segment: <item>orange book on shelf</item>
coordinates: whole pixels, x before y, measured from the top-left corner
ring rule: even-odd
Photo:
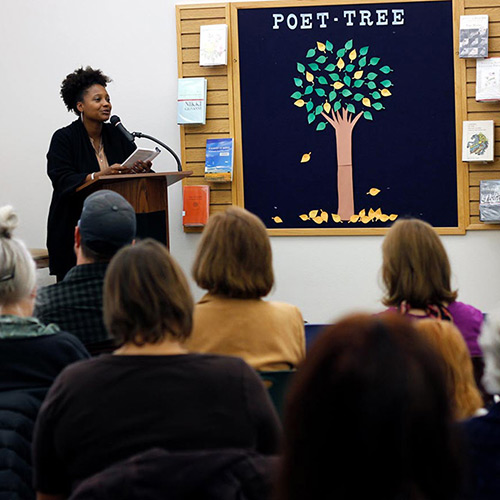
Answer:
[[[203,226],[207,223],[209,215],[209,186],[205,185],[189,185],[183,187],[183,225],[187,227],[199,227]]]

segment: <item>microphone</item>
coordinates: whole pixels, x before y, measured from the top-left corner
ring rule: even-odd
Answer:
[[[112,115],[110,119],[110,123],[118,129],[125,136],[127,140],[131,142],[135,142],[135,138],[134,137],[123,125],[119,117],[115,115]]]

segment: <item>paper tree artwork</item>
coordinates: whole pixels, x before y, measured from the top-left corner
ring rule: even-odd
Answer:
[[[334,47],[333,43],[328,40],[324,42],[317,42],[315,47],[308,50],[303,61],[296,64],[297,76],[293,79],[296,89],[291,95],[294,105],[304,110],[307,123],[312,126],[319,132],[334,129],[337,149],[337,169],[338,215],[342,221],[351,221],[355,213],[354,204],[352,150],[352,139],[353,129],[361,118],[372,122],[376,113],[385,109],[385,100],[391,96],[390,88],[394,85],[388,76],[393,70],[381,62],[380,58],[370,54],[369,46],[355,47],[352,39],[340,47]]]

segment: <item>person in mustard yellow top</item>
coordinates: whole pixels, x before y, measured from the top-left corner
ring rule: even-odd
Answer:
[[[198,286],[208,291],[195,306],[193,331],[185,346],[191,351],[239,356],[257,370],[283,370],[295,368],[305,356],[305,339],[303,318],[298,308],[290,304],[262,300],[271,290],[274,283],[271,246],[265,227],[261,220],[246,210],[232,206],[226,212],[214,215],[209,219],[199,244],[193,268],[193,276]]]

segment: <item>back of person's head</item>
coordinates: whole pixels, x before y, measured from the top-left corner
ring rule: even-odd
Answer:
[[[271,291],[274,281],[271,246],[265,226],[260,219],[246,210],[238,207],[230,207],[225,212],[211,216],[205,228],[198,247],[193,267],[193,277],[198,285],[212,294],[234,298],[253,299],[265,296]]]
[[[458,465],[452,415],[442,364],[432,347],[422,339],[405,317],[390,314],[382,316],[355,315],[327,328],[316,341],[292,383],[285,411],[285,439],[283,463],[276,497],[280,500],[294,500],[332,498],[342,500],[364,500],[368,498],[442,500],[456,498]]]
[[[136,217],[134,209],[129,202],[119,194],[109,190],[100,190],[87,197],[84,202],[81,216],[78,224],[81,237],[81,246],[83,255],[88,259],[97,262],[108,262],[119,249],[133,241],[136,234]]]
[[[36,267],[32,257],[22,241],[12,236],[13,232],[17,225],[17,216],[11,206],[4,206],[0,208],[0,314],[2,306],[14,304],[29,297],[34,291],[36,284]]]
[[[132,343],[138,345],[158,343],[167,338],[183,341],[190,335],[192,327],[193,300],[184,274],[165,246],[152,239],[146,239],[138,243],[121,249],[112,260],[106,272],[103,303],[104,321],[109,333],[120,343]]]
[[[430,304],[452,303],[457,297],[457,292],[451,290],[450,282],[451,276],[451,269],[446,251],[437,233],[428,223],[417,219],[403,219],[396,222],[390,229],[384,239],[382,248],[383,256],[382,277],[385,289],[384,305],[398,306],[404,301],[408,302],[413,308],[424,308]]]
[[[416,329],[436,350],[442,358],[446,373],[448,389],[456,419],[465,419],[473,416],[484,405],[474,378],[473,367],[467,346],[459,330],[449,321],[441,321],[433,319],[424,319],[415,322]]]

